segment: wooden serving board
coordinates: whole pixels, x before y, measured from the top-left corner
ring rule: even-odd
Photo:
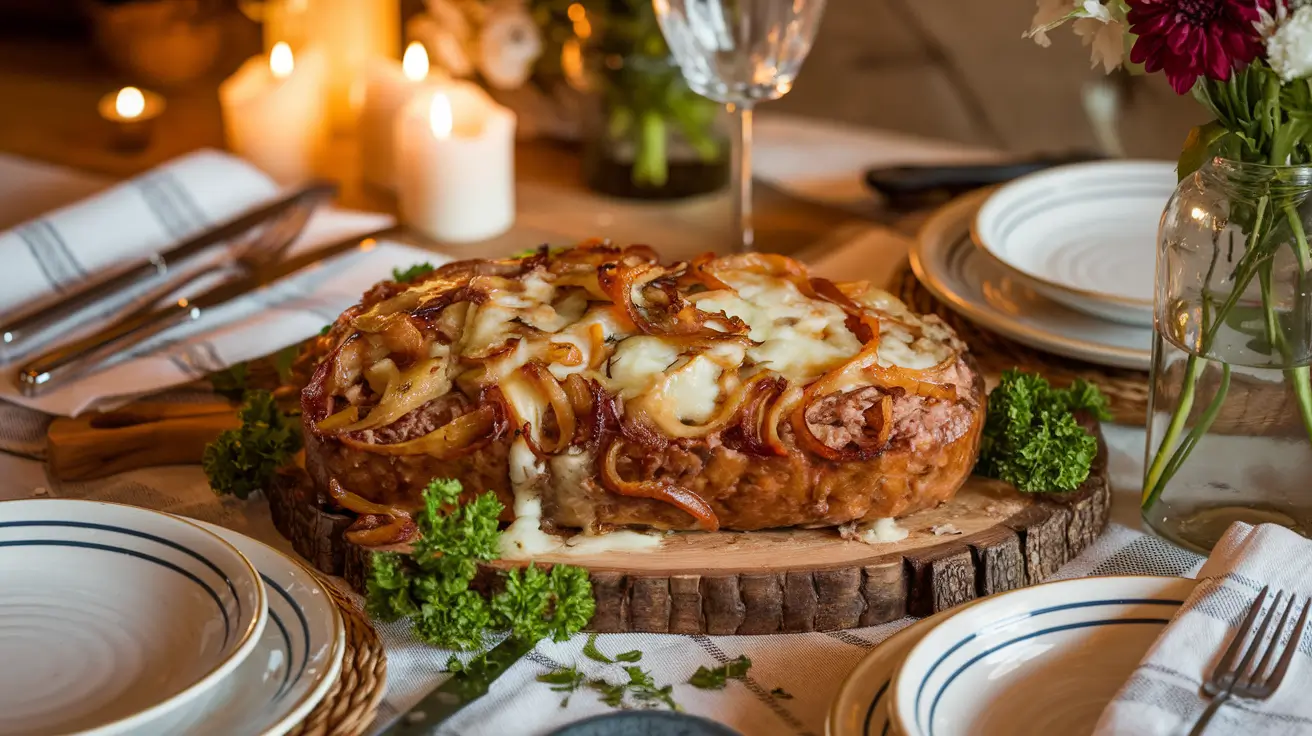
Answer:
[[[980,597],[1040,582],[1087,547],[1107,525],[1110,509],[1106,446],[1097,423],[1085,424],[1098,436],[1099,452],[1089,477],[1080,489],[1066,494],[1024,494],[1000,482],[972,476],[953,500],[939,508],[904,517],[897,522],[911,534],[901,542],[873,545],[842,540],[833,529],[750,532],[676,533],[668,538],[661,549],[648,552],[543,558],[539,562],[561,562],[588,568],[598,607],[589,629],[598,632],[643,632],[727,635],[827,631],[875,625],[910,615],[925,616]],[[368,553],[341,538],[353,517],[320,509],[297,479],[287,475],[268,492],[274,523],[300,553],[327,574],[342,575],[357,589],[363,589]],[[950,525],[960,534],[936,534]]]

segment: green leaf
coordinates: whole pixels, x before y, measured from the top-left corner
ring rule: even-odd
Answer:
[[[744,679],[751,667],[751,660],[745,656],[741,656],[718,667],[711,668],[701,667],[689,678],[688,683],[700,689],[723,689],[731,679]]]
[[[249,366],[245,361],[233,365],[224,370],[213,373],[209,377],[213,391],[233,402],[242,400],[247,387],[248,381]]]
[[[597,634],[590,634],[581,652],[591,660],[609,664],[615,661],[604,654],[596,647]]]
[[[640,661],[642,658],[642,652],[636,650],[632,650],[627,652],[622,653],[615,656],[615,660],[619,662],[624,662],[631,663]]]
[[[403,270],[394,268],[392,271],[392,280],[401,283],[410,283],[434,271],[435,267],[431,263],[423,262],[412,266]]]
[[[245,404],[238,414],[242,423],[239,428],[224,432],[204,449],[201,464],[213,490],[219,495],[232,495],[244,500],[254,493],[265,489],[278,469],[287,464],[295,453],[301,449],[302,437],[299,423],[280,412],[271,394],[266,391],[258,390],[245,392]]]
[[[278,351],[274,356],[273,362],[275,370],[281,383],[285,385],[291,383],[293,377],[291,370],[294,363],[300,352],[300,345],[290,345]]]
[[[1178,180],[1182,181],[1195,172],[1214,155],[1215,149],[1229,132],[1220,122],[1215,120],[1202,126],[1197,126],[1192,129],[1187,137],[1178,160],[1177,169]]]

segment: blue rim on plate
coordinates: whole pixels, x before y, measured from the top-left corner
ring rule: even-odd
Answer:
[[[984,706],[986,696],[974,690],[961,690],[962,675],[971,674],[982,677],[994,672],[989,667],[1000,668],[1004,675],[1030,664],[1023,656],[1007,662],[1011,648],[1040,640],[1046,656],[1060,653],[1064,640],[1059,634],[1097,629],[1109,636],[1125,636],[1117,632],[1147,626],[1155,632],[1166,626],[1196,582],[1182,578],[1146,576],[1119,576],[1072,579],[1025,588],[985,599],[941,623],[911,647],[893,679],[889,700],[890,714],[895,726],[906,736],[940,736],[939,707],[949,700]],[[1134,659],[1123,663],[1132,669],[1144,652],[1127,650],[1120,654]],[[1042,688],[1032,693],[1035,703],[1045,703]],[[1134,634],[1133,644],[1144,646],[1142,634]],[[960,717],[967,720],[971,711],[966,708]]]

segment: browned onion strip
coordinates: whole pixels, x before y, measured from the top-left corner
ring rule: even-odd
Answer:
[[[583,354],[579,347],[571,343],[563,342],[551,342],[546,349],[547,363],[560,365],[568,367],[580,366],[584,360]]]
[[[713,274],[717,269],[741,270],[782,279],[793,283],[801,294],[809,298],[817,298],[805,267],[799,262],[784,255],[763,253],[746,253],[720,257],[706,264],[705,268]]]
[[[703,531],[716,531],[719,527],[718,519],[714,511],[707,502],[694,492],[677,486],[667,481],[625,481],[620,476],[617,465],[622,442],[617,440],[611,442],[604,456],[601,469],[601,480],[607,489],[624,496],[655,499],[670,504],[694,517]]]
[[[799,387],[794,386],[788,388],[773,401],[765,413],[763,425],[763,442],[774,454],[783,456],[788,454],[788,450],[779,436],[778,429],[785,414],[792,412],[802,398],[804,391]]]
[[[604,326],[600,323],[594,323],[589,327],[588,334],[590,342],[591,352],[588,368],[592,370],[598,369],[607,359],[607,346]]]
[[[786,455],[786,450],[781,446],[775,447],[765,440],[765,423],[769,413],[770,402],[784,392],[788,381],[780,377],[774,377],[763,374],[750,380],[747,385],[747,392],[736,426],[741,436],[733,438],[744,452],[760,455]],[[726,445],[731,440],[726,438]]]
[[[415,364],[403,372],[391,382],[377,404],[363,419],[341,428],[339,432],[351,432],[378,428],[391,423],[435,398],[444,394],[449,390],[451,382],[446,370],[446,360],[439,358]]]
[[[395,456],[424,454],[439,459],[450,459],[483,446],[497,435],[497,409],[493,406],[483,406],[476,410],[457,417],[441,427],[420,437],[402,442],[389,444],[368,443],[345,435],[339,436],[340,442],[352,448],[378,455]]]
[[[335,433],[339,431],[344,427],[354,423],[359,419],[359,406],[349,406],[344,410],[337,412],[317,423],[315,427],[317,433]]]
[[[353,333],[334,348],[318,365],[301,395],[302,415],[309,419],[311,427],[316,427],[317,423],[328,416],[332,408],[334,388],[328,385],[330,380],[338,370],[337,364],[345,348],[357,341],[360,333]]]
[[[328,490],[329,495],[339,507],[360,514],[371,514],[397,518],[410,519],[410,512],[400,507],[375,503],[345,489],[336,478],[330,478]]]
[[[834,391],[838,382],[850,371],[860,371],[877,364],[879,342],[879,327],[877,318],[863,314],[861,320],[873,338],[866,342],[856,356],[838,367],[828,372],[805,389],[799,404],[790,417],[792,427],[800,447],[824,458],[837,461],[869,460],[883,451],[884,446],[871,443],[858,443],[855,449],[830,447],[818,439],[809,427],[806,416],[814,402]]]
[[[540,438],[537,443],[544,453],[553,454],[561,452],[571,444],[575,431],[575,415],[570,401],[564,390],[554,376],[538,361],[530,361],[520,369],[550,404],[555,413],[558,430],[557,437],[554,441],[549,441],[542,432],[542,428],[538,427]]]
[[[761,376],[750,381],[740,383],[719,406],[708,420],[701,424],[686,424],[673,413],[670,402],[664,394],[672,375],[667,376],[664,383],[645,394],[635,402],[631,413],[634,419],[640,421],[646,420],[651,422],[668,437],[679,439],[701,438],[727,427],[737,415],[747,396],[759,386],[763,380],[769,380],[768,376]],[[729,374],[736,379],[737,367],[731,372],[726,369],[721,376],[722,383]]]
[[[576,373],[568,376],[562,385],[567,396],[576,419],[576,428],[574,441],[585,441],[590,437],[589,427],[591,415],[595,408],[589,385],[589,380]],[[579,417],[583,418],[582,422],[577,421]]]
[[[417,534],[417,526],[413,519],[367,514],[358,517],[343,534],[347,541],[362,547],[370,548],[395,545],[411,541]]]
[[[598,277],[601,288],[635,327],[645,334],[662,336],[669,335],[696,336],[715,339],[729,335],[743,335],[749,332],[749,326],[739,318],[719,313],[704,312],[682,299],[674,289],[662,290],[669,302],[658,309],[654,306],[650,311],[660,314],[660,320],[651,319],[634,301],[634,292],[659,279],[679,275],[678,269],[666,269],[655,264],[645,262],[633,266],[617,263],[604,263],[598,269]]]
[[[718,257],[713,253],[707,252],[696,257],[690,262],[686,277],[694,281],[701,283],[711,290],[726,290],[737,293],[732,286],[722,280],[712,273],[709,267]]]

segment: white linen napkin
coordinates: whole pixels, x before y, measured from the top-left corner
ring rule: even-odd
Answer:
[[[203,150],[178,158],[146,173],[0,233],[0,315],[64,290],[95,271],[139,261],[278,196],[279,188],[265,174],[243,160],[219,151]],[[349,253],[204,315],[200,320],[171,330],[140,347],[128,361],[35,398],[22,397],[7,372],[0,381],[0,398],[51,414],[74,415],[92,408],[110,408],[137,396],[181,384],[236,362],[265,355],[313,335],[377,281],[388,276],[392,267],[407,267],[421,261],[440,262],[432,253],[389,242],[366,252]],[[393,225],[394,219],[387,215],[324,208],[317,211],[288,253],[302,252]]]
[[[1103,714],[1094,732],[1098,736],[1132,734],[1149,736],[1187,733],[1209,703],[1200,691],[1263,586],[1278,590],[1296,595],[1301,605],[1312,595],[1312,541],[1273,523],[1256,526],[1234,523],[1198,572],[1199,584]],[[1306,696],[1312,681],[1312,635],[1305,634],[1283,683],[1271,699],[1259,702],[1232,699],[1215,714],[1206,732],[1210,736],[1229,734],[1283,736],[1312,733],[1312,700]]]

